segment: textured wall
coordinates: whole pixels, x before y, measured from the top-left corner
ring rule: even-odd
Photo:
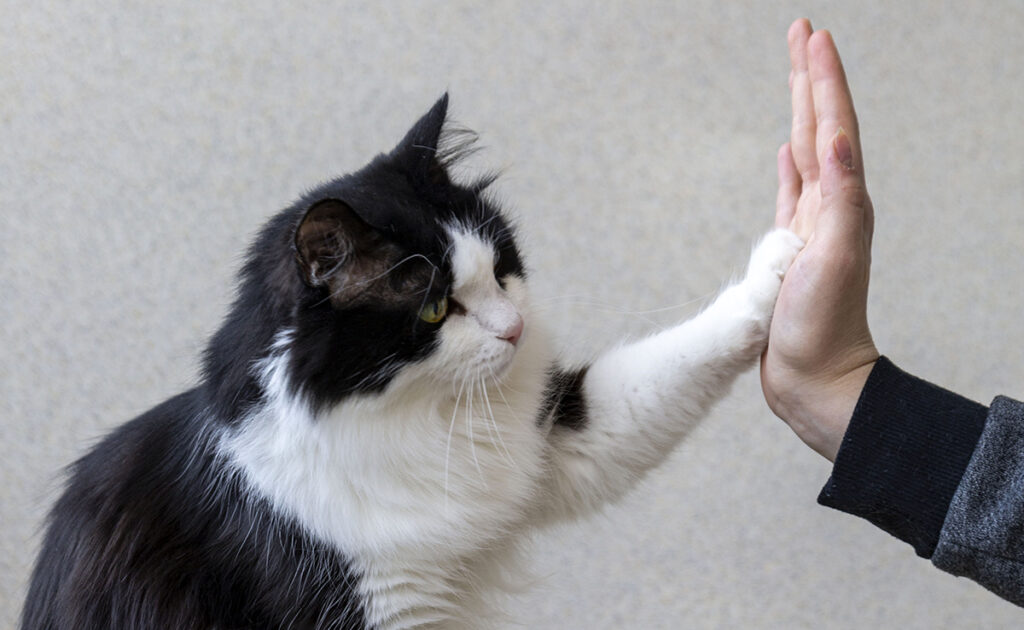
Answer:
[[[219,3],[72,3],[0,1],[0,345],[0,532],[0,628],[15,623],[45,509],[59,488],[59,470],[101,434],[193,382],[198,351],[224,312],[240,252],[263,219],[319,180],[355,167],[391,144],[443,90],[451,90],[455,118],[480,132],[486,148],[475,165],[506,169],[498,190],[520,217],[536,291],[572,356],[588,355],[616,339],[688,316],[736,270],[773,215],[775,150],[788,136],[786,27],[801,14],[834,31],[856,95],[877,219],[871,321],[879,347],[904,368],[987,403],[995,393],[1024,397],[1024,255],[1024,125],[1024,6],[1017,0],[985,3],[985,11],[953,2],[764,3],[760,2],[331,3],[251,1],[235,9]],[[513,602],[516,617],[535,628],[907,628],[1019,626],[1024,614],[974,585],[941,573],[870,525],[814,505],[829,466],[801,444],[762,404],[755,374],[749,374],[695,436],[624,503],[600,517],[537,540],[537,586]]]

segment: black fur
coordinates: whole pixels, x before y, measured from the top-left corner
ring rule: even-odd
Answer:
[[[580,431],[587,427],[587,410],[582,388],[587,371],[585,367],[577,370],[554,370],[549,376],[549,381],[545,392],[543,410],[541,421]]]
[[[429,355],[435,344],[439,325],[422,322],[416,315],[423,302],[448,292],[451,279],[445,223],[459,222],[478,230],[497,245],[496,276],[525,273],[509,224],[484,194],[491,176],[464,186],[451,181],[447,168],[460,152],[444,149],[442,132],[447,110],[447,94],[411,129],[399,145],[359,171],[324,184],[269,220],[249,250],[232,309],[206,349],[201,383],[115,430],[70,468],[66,490],[52,510],[22,616],[24,629],[274,628],[365,629],[364,609],[352,586],[359,577],[338,551],[316,540],[253,493],[216,448],[217,433],[237,427],[262,403],[264,395],[255,366],[269,354],[283,331],[291,331],[291,381],[315,407],[328,406],[355,392],[381,392],[401,367]],[[341,281],[323,272],[323,262],[344,257],[331,226],[353,225],[314,208],[324,203],[351,210],[383,248],[359,250],[384,252],[400,261],[381,287],[373,277]],[[363,282],[374,291],[372,300],[351,292]],[[307,219],[322,221],[301,237],[300,228]]]
[[[192,390],[169,400],[117,430],[72,466],[69,486],[54,508],[23,613],[22,628],[42,629],[243,628],[364,628],[363,611],[350,586],[355,576],[343,556],[302,532],[297,525],[273,513],[269,506],[249,494],[214,449],[199,390]]]

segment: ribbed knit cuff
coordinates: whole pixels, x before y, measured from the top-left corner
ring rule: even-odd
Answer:
[[[919,556],[930,558],[935,548],[947,511],[981,434],[987,414],[986,407],[906,373],[883,357],[877,361],[863,389],[837,455],[831,476],[818,497],[819,503],[863,518],[913,546]]]

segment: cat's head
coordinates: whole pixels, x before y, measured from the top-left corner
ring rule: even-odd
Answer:
[[[398,378],[440,388],[470,379],[500,375],[510,366],[524,331],[525,273],[511,226],[494,201],[483,193],[493,177],[462,185],[453,180],[449,171],[460,150],[446,145],[444,126],[448,102],[446,94],[419,120],[391,152],[379,156],[361,170],[331,182],[307,194],[292,210],[291,242],[293,271],[300,281],[289,331],[290,381],[319,404],[332,404],[353,393],[381,393]]]

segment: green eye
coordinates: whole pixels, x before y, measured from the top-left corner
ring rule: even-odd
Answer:
[[[446,316],[448,309],[448,301],[445,296],[428,304],[420,311],[419,316],[423,321],[430,323],[436,323],[441,321]]]

